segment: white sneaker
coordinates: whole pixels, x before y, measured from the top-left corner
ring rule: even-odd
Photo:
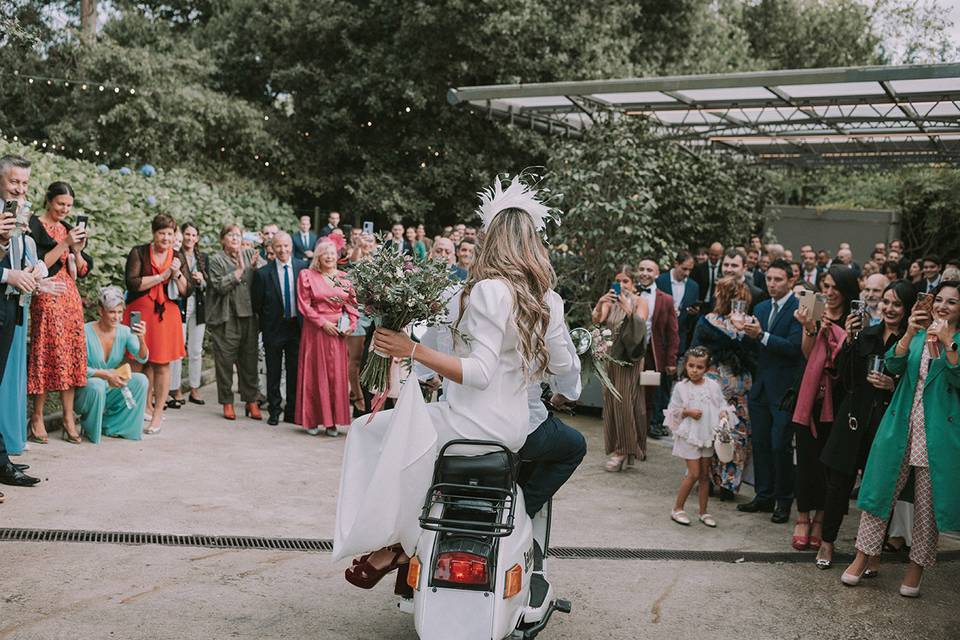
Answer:
[[[319,427],[314,427],[316,428],[310,428],[306,430],[307,435],[315,436],[319,435],[321,431]]]
[[[325,434],[329,437],[336,437],[339,435],[339,431],[337,427],[333,426],[331,427],[327,427],[325,430]]]

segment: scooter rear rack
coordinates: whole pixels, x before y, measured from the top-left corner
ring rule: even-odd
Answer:
[[[427,495],[419,521],[423,529],[439,532],[450,533],[480,534],[495,537],[507,537],[514,529],[516,495],[514,491],[490,487],[439,482],[433,485]],[[476,519],[468,519],[452,518],[446,515],[450,509],[475,510],[480,517]],[[442,505],[441,515],[437,517],[429,516],[435,505]]]

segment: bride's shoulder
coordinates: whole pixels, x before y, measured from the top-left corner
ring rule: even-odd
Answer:
[[[471,289],[471,297],[476,296],[480,296],[494,298],[501,298],[505,296],[512,296],[511,287],[503,280],[498,278],[491,278],[478,281]]]

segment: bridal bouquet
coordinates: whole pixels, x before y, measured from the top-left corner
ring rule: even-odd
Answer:
[[[591,372],[595,373],[600,382],[619,402],[623,398],[614,386],[606,368],[612,363],[626,367],[628,363],[621,362],[611,357],[610,350],[613,345],[613,335],[610,329],[594,325],[591,329],[579,328],[572,329],[570,334],[577,353],[581,360],[581,371],[584,379],[588,378]]]
[[[379,327],[400,331],[412,323],[422,323],[429,326],[443,323],[446,318],[446,295],[451,284],[449,267],[446,261],[437,259],[416,263],[412,257],[401,255],[385,245],[372,255],[371,260],[356,263],[351,270],[351,279],[354,285],[360,309]],[[365,389],[384,391],[388,388],[391,359],[374,351],[368,357],[360,377],[361,383]]]

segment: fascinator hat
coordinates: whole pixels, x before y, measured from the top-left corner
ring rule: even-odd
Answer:
[[[519,209],[524,211],[531,217],[538,232],[544,233],[548,220],[560,225],[561,211],[552,204],[563,196],[550,194],[549,190],[541,186],[542,180],[535,174],[525,171],[510,179],[509,175],[497,176],[491,186],[478,193],[480,204],[475,212],[481,219],[481,228],[487,230],[497,214],[508,209]]]
[[[98,303],[105,309],[113,309],[121,305],[125,302],[125,298],[124,291],[118,286],[112,285],[99,289]]]

